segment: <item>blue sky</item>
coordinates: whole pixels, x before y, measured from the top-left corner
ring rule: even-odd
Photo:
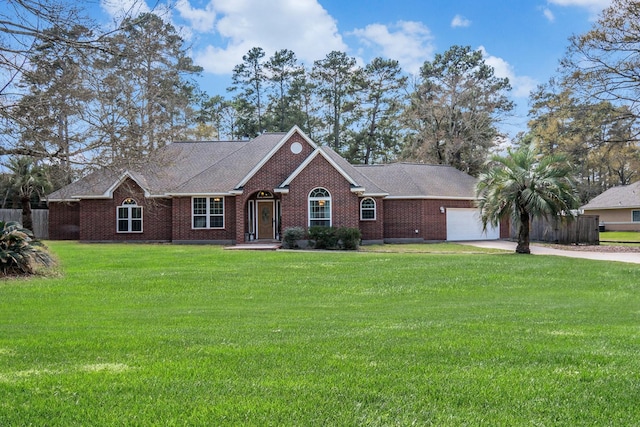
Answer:
[[[503,129],[512,134],[526,127],[527,95],[537,84],[544,83],[553,75],[566,48],[569,36],[587,32],[600,11],[610,4],[610,0],[263,0],[171,0],[171,8],[162,0],[100,0],[100,9],[94,9],[98,19],[109,23],[124,10],[154,11],[176,26],[192,49],[192,56],[205,70],[198,82],[210,95],[223,94],[231,82],[231,70],[253,46],[263,47],[269,57],[276,50],[287,48],[294,51],[300,61],[308,65],[333,50],[345,51],[363,64],[378,56],[397,60],[407,73],[416,73],[423,61],[433,59],[433,54],[445,52],[452,45],[468,45],[484,52],[486,62],[493,66],[500,77],[508,77],[513,85],[512,97],[517,106],[514,117],[508,119]]]

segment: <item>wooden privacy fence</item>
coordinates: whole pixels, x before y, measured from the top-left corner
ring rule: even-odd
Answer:
[[[542,218],[536,218],[531,221],[530,236],[530,241],[537,241],[564,244],[599,245],[599,215],[579,215],[572,221],[568,221],[557,218],[549,220]],[[511,238],[517,238],[517,227],[512,225],[511,230]]]
[[[46,209],[32,209],[33,230],[35,237],[39,239],[48,239],[49,235],[48,230],[48,225],[49,211]],[[19,209],[0,209],[0,220],[5,222],[12,221],[16,221],[22,224],[22,211]]]

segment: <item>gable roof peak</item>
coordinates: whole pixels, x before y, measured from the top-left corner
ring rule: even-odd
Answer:
[[[272,138],[275,136],[280,136],[279,140],[272,148],[240,181],[235,188],[238,189],[243,187],[275,154],[293,135],[297,133],[300,136],[315,150],[319,147],[296,125],[291,128],[287,133],[281,133],[277,132],[271,133],[264,133],[253,139],[252,141],[258,141],[263,138]]]

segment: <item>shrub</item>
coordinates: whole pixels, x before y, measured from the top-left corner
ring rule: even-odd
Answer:
[[[358,248],[361,237],[361,231],[357,228],[342,227],[338,228],[332,227],[314,226],[309,229],[309,234],[310,246],[311,246],[317,249],[338,249],[354,250]]]
[[[360,243],[361,237],[361,231],[357,228],[341,227],[337,229],[336,234],[340,244],[341,248],[348,250],[354,250],[358,249]]]
[[[33,233],[29,230],[22,228],[21,224],[17,222],[6,222],[0,221],[0,274],[6,275],[17,274],[34,274],[38,265],[45,266],[49,266],[53,263],[43,244],[33,238]]]
[[[311,246],[317,249],[333,249],[337,248],[338,238],[336,233],[336,229],[333,227],[318,226],[314,226],[309,228],[308,238]]]
[[[298,248],[298,241],[304,239],[306,234],[306,230],[302,227],[289,227],[284,230],[283,241],[285,247],[291,249]]]

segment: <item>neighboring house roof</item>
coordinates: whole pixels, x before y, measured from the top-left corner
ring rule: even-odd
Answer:
[[[607,190],[598,196],[597,196],[588,203],[580,208],[583,210],[608,209],[621,209],[636,208],[640,207],[640,181],[629,185],[613,187]]]
[[[124,170],[104,169],[91,174],[49,195],[48,201],[67,201],[96,198],[111,198],[114,190],[128,178],[133,180],[144,190],[147,197],[163,197],[205,194],[214,195],[240,194],[242,187],[290,138],[296,131],[315,150],[275,191],[286,192],[289,184],[314,158],[321,156],[333,166],[351,185],[351,191],[365,196],[399,198],[429,198],[474,199],[476,179],[452,167],[403,163],[369,166],[353,166],[329,147],[319,147],[295,126],[289,133],[265,133],[250,141],[176,142],[162,148],[145,160],[144,166]]]
[[[412,163],[391,163],[393,164],[369,165],[360,165],[354,167],[367,176],[388,194],[387,198],[427,198],[450,199],[475,199],[475,193],[476,179],[469,175],[450,166],[440,165],[431,165]]]

